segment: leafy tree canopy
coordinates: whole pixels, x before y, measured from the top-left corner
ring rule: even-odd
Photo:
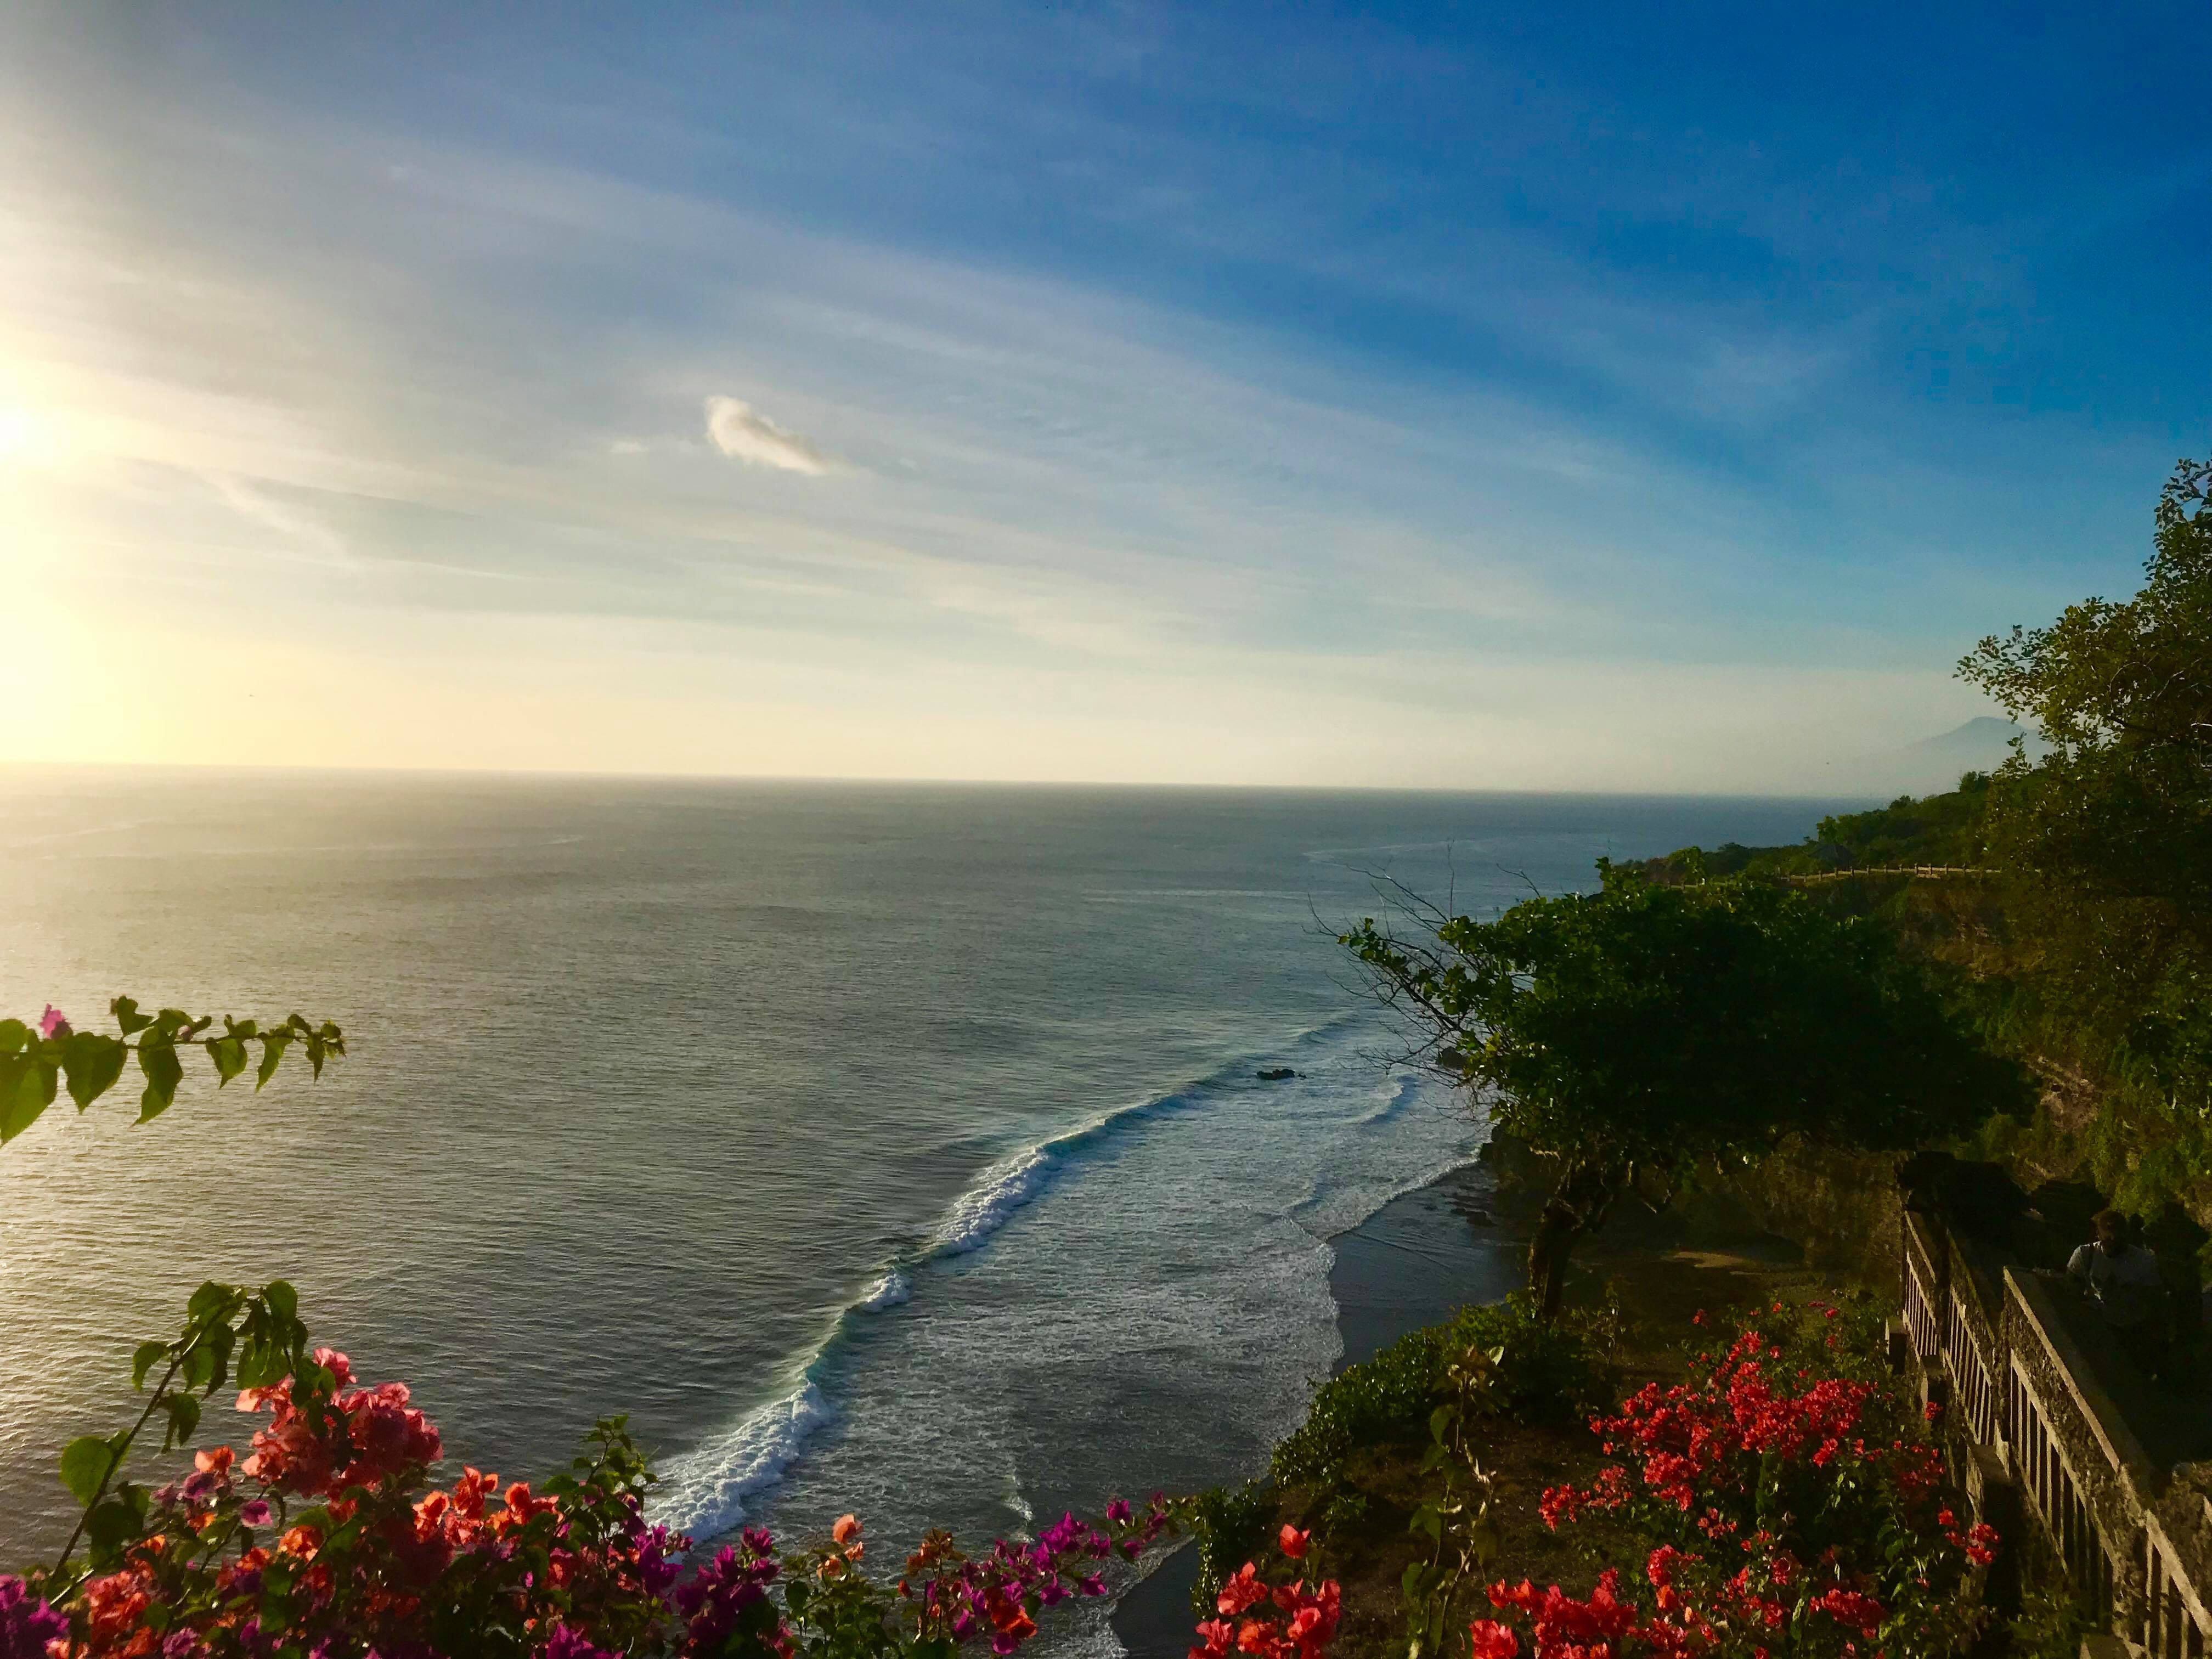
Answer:
[[[1615,1196],[1643,1171],[1669,1178],[1701,1160],[1763,1153],[1789,1137],[1869,1150],[1903,1150],[1964,1132],[1993,1111],[2024,1112],[2029,1095],[2020,1069],[1990,1054],[1948,1011],[1923,970],[1901,960],[1881,928],[1830,915],[1787,888],[1738,880],[1664,887],[1602,862],[1600,892],[1529,899],[1486,923],[1463,917],[1434,919],[1412,938],[1369,919],[1340,939],[1367,966],[1383,1000],[1418,1016],[1460,1055],[1468,1079],[1494,1091],[1493,1123],[1558,1163],[1558,1182],[1530,1249],[1531,1284],[1556,1310],[1568,1249],[1601,1224]]]
[[[2125,925],[2176,932],[2203,950],[2212,950],[2212,462],[2180,462],[2155,508],[2154,549],[2141,592],[2124,603],[2093,598],[2070,607],[2051,625],[1984,639],[1959,670],[2014,714],[2035,720],[2053,751],[2036,767],[2017,754],[2001,775],[1990,814],[1991,851],[1998,860],[2082,901],[2135,901],[2154,908]]]

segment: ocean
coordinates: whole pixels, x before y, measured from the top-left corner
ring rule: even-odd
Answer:
[[[48,1000],[90,1024],[116,993],[200,1012],[337,1019],[351,1050],[317,1085],[290,1067],[260,1096],[194,1071],[173,1111],[143,1127],[120,1092],[80,1118],[64,1100],[0,1157],[0,1564],[52,1550],[70,1522],[53,1458],[69,1437],[127,1421],[131,1346],[173,1328],[199,1280],[291,1279],[308,1323],[369,1380],[405,1379],[459,1462],[533,1479],[563,1465],[595,1417],[621,1411],[658,1460],[657,1513],[705,1540],[744,1521],[805,1536],[854,1509],[890,1559],[933,1522],[978,1541],[1125,1492],[1193,1488],[1255,1473],[1338,1356],[1327,1241],[1478,1150],[1481,1121],[1437,1073],[1409,1072],[1328,931],[1376,908],[1378,875],[1484,915],[1529,893],[1590,886],[1596,857],[1800,838],[1832,804],[1778,800],[20,769],[0,774],[0,1010],[33,1018]]]

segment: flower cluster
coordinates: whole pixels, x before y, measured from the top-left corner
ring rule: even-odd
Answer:
[[[1633,1605],[1620,1598],[1620,1573],[1608,1568],[1587,1600],[1569,1596],[1556,1585],[1539,1593],[1527,1579],[1516,1588],[1500,1583],[1490,1588],[1490,1600],[1498,1610],[1519,1613],[1532,1626],[1534,1653],[1544,1659],[1609,1659],[1633,1638],[1659,1652],[1669,1651],[1673,1629],[1662,1620],[1645,1623]],[[1478,1618],[1470,1626],[1472,1659],[1516,1659],[1522,1647],[1512,1626],[1496,1620]]]
[[[1802,1571],[1784,1557],[1686,1591],[1685,1570],[1698,1567],[1702,1559],[1662,1547],[1646,1563],[1649,1608],[1624,1594],[1620,1573],[1608,1568],[1588,1598],[1571,1597],[1556,1585],[1540,1592],[1529,1583],[1492,1585],[1488,1595],[1494,1607],[1529,1625],[1533,1659],[1613,1659],[1626,1654],[1650,1655],[1654,1659],[1689,1659],[1723,1652],[1746,1652],[1759,1659],[1784,1646],[1795,1651],[1856,1653],[1858,1642],[1877,1636],[1886,1618],[1882,1605],[1863,1593],[1839,1587],[1808,1592]],[[1511,1623],[1477,1618],[1469,1629],[1472,1659],[1518,1659],[1522,1644]]]
[[[1952,1510],[1946,1508],[1938,1511],[1937,1522],[1948,1542],[1962,1552],[1972,1565],[1983,1567],[1995,1561],[1999,1538],[1995,1529],[1986,1523],[1978,1522],[1962,1529],[1958,1518]]]
[[[1797,1319],[1778,1303],[1769,1321],[1747,1325],[1721,1354],[1699,1354],[1679,1386],[1649,1386],[1591,1425],[1610,1462],[1589,1485],[1547,1491],[1540,1513],[1553,1528],[1601,1514],[1652,1541],[1641,1585],[1625,1592],[1620,1574],[1609,1572],[1586,1601],[1553,1589],[1492,1588],[1493,1606],[1528,1623],[1537,1659],[1601,1659],[1627,1649],[1662,1655],[1739,1654],[1759,1659],[1780,1650],[1854,1659],[1864,1643],[1892,1656],[1955,1652],[1974,1628],[1971,1598],[1960,1595],[1967,1571],[1992,1560],[1997,1536],[1987,1525],[1962,1528],[1953,1510],[1936,1506],[1943,1466],[1910,1402],[1870,1375],[1837,1375],[1836,1307],[1815,1302]],[[1472,1629],[1476,1659],[1514,1659],[1520,1639],[1508,1623],[1479,1619]]]
[[[1066,1514],[1025,1546],[999,1540],[981,1556],[969,1558],[960,1553],[947,1533],[932,1532],[908,1559],[896,1590],[908,1605],[918,1639],[987,1640],[994,1655],[1010,1654],[1036,1632],[1036,1613],[1073,1598],[1098,1597],[1107,1593],[1100,1566],[1115,1557],[1133,1560],[1173,1523],[1173,1507],[1163,1495],[1155,1494],[1145,1512],[1118,1498],[1107,1507],[1103,1528]]]
[[[400,1382],[355,1389],[348,1356],[328,1348],[316,1348],[313,1358],[328,1376],[331,1399],[296,1401],[294,1380],[241,1392],[237,1402],[240,1412],[269,1410],[273,1419],[254,1433],[244,1471],[276,1492],[337,1497],[351,1487],[380,1487],[393,1480],[403,1480],[439,1461],[442,1450],[440,1435],[421,1411],[410,1407],[410,1391]]]
[[[0,1575],[0,1659],[44,1659],[54,1642],[66,1642],[70,1621],[43,1599],[33,1595],[22,1578]]]
[[[345,1355],[319,1348],[297,1376],[241,1393],[240,1409],[266,1415],[243,1456],[227,1445],[198,1451],[191,1474],[155,1490],[119,1486],[101,1511],[136,1522],[128,1536],[94,1535],[92,1565],[0,1581],[0,1659],[438,1659],[464,1655],[507,1659],[871,1659],[928,1642],[933,1659],[971,1641],[1006,1656],[1037,1631],[1036,1613],[1072,1596],[1103,1595],[1103,1565],[1135,1556],[1176,1521],[1175,1507],[1158,1497],[1142,1512],[1117,1501],[1101,1526],[1066,1516],[1030,1543],[999,1541],[972,1560],[933,1533],[895,1590],[866,1578],[861,1522],[848,1514],[819,1547],[784,1555],[769,1533],[750,1528],[706,1559],[684,1565],[693,1541],[645,1520],[646,1464],[617,1419],[593,1431],[594,1453],[535,1489],[469,1467],[449,1486],[428,1486],[441,1437],[399,1383],[359,1386]]]
[[[770,1591],[781,1571],[772,1535],[762,1529],[745,1528],[737,1546],[726,1546],[675,1589],[672,1603],[684,1622],[683,1646],[686,1652],[722,1654],[750,1637],[752,1647],[790,1659],[795,1646]]]
[[[1223,1583],[1216,1601],[1217,1617],[1196,1626],[1197,1643],[1189,1650],[1188,1659],[1226,1659],[1232,1650],[1255,1659],[1322,1659],[1341,1617],[1341,1589],[1337,1581],[1323,1579],[1310,1589],[1304,1575],[1289,1582],[1271,1582],[1250,1560]],[[1277,1536],[1278,1551],[1289,1563],[1304,1563],[1311,1548],[1310,1534],[1285,1523]]]

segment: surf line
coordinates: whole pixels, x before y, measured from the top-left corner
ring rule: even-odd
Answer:
[[[1018,1213],[1047,1191],[1073,1158],[1135,1125],[1193,1108],[1237,1083],[1266,1055],[1230,1060],[1183,1089],[1125,1104],[991,1164],[957,1197],[926,1247],[894,1261],[838,1314],[787,1392],[747,1413],[727,1434],[671,1462],[659,1518],[703,1544],[733,1531],[747,1517],[747,1501],[776,1485],[816,1431],[836,1418],[836,1407],[823,1386],[834,1359],[857,1336],[856,1321],[878,1316],[911,1301],[919,1268],[978,1251]],[[1301,1048],[1355,1023],[1355,1017],[1341,1017],[1299,1034],[1291,1046]]]

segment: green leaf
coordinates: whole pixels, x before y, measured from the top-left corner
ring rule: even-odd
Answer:
[[[147,1376],[155,1365],[168,1356],[171,1348],[167,1343],[158,1339],[141,1344],[134,1352],[132,1365],[132,1383],[134,1389],[143,1389]]]
[[[243,1041],[233,1036],[210,1039],[205,1046],[218,1076],[219,1086],[225,1085],[245,1069],[247,1058],[246,1046]]]
[[[141,1068],[148,1081],[142,1097],[142,1109],[137,1121],[143,1123],[158,1116],[169,1107],[182,1078],[182,1066],[172,1046],[147,1041],[138,1050]]]
[[[250,1340],[244,1348],[236,1368],[236,1382],[241,1389],[271,1386],[282,1380],[290,1370],[284,1351],[276,1344],[264,1340]]]
[[[235,1307],[238,1295],[235,1287],[211,1280],[205,1281],[193,1293],[187,1304],[187,1320],[195,1324],[204,1323],[216,1317],[227,1318]]]
[[[0,1144],[3,1144],[31,1126],[46,1108],[36,1075],[38,1066],[26,1055],[0,1055]]]
[[[61,1480],[80,1506],[88,1506],[120,1459],[117,1449],[106,1436],[83,1436],[70,1443],[60,1456],[59,1464]]]
[[[141,1014],[134,1000],[125,996],[118,996],[111,1002],[111,1012],[116,1019],[122,1035],[126,1037],[134,1035],[153,1023],[149,1017]]]
[[[188,1393],[168,1395],[163,1403],[170,1419],[168,1430],[164,1437],[163,1450],[185,1444],[198,1425],[202,1409],[199,1399]]]
[[[311,1076],[319,1081],[325,1058],[326,1046],[319,1034],[305,1038],[305,1051],[311,1067]]]
[[[31,1030],[24,1022],[12,1018],[0,1020],[0,1055],[18,1054],[28,1046],[32,1041]]]
[[[88,1517],[87,1531],[91,1541],[91,1557],[94,1565],[107,1569],[119,1564],[125,1547],[143,1534],[143,1522],[132,1504],[118,1497],[104,1499]]]
[[[282,1319],[291,1321],[297,1319],[297,1291],[289,1281],[279,1279],[269,1283],[264,1289],[263,1297],[270,1309]]]
[[[9,1139],[36,1121],[52,1103],[58,1094],[58,1066],[40,1059],[33,1050],[13,1060],[0,1059],[0,1142]]]
[[[63,1043],[62,1062],[70,1097],[81,1111],[112,1087],[121,1076],[128,1054],[127,1047],[120,1039],[90,1031],[73,1034]]]
[[[278,1030],[263,1036],[264,1054],[257,1069],[255,1087],[258,1092],[270,1079],[278,1069],[285,1048],[292,1039],[288,1034]]]

